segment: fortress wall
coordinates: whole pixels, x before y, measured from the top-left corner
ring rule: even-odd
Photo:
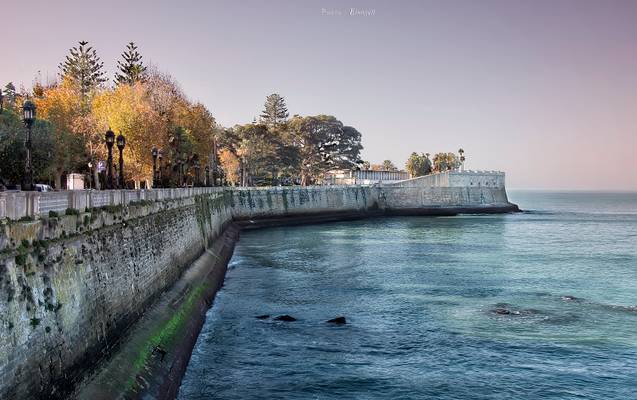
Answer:
[[[158,296],[176,282],[187,267],[205,251],[232,220],[341,212],[364,212],[375,204],[370,187],[327,187],[238,189],[180,199],[98,209],[76,215],[67,215],[28,222],[5,223],[0,230],[0,365],[0,398],[22,399],[45,398],[65,398],[87,370],[98,363]]]
[[[399,184],[391,186],[340,186],[249,188],[222,189],[185,197],[105,206],[74,214],[41,218],[34,221],[4,221],[0,226],[0,399],[66,398],[91,369],[101,364],[118,345],[124,335],[161,295],[175,284],[194,261],[202,255],[218,260],[219,237],[226,227],[234,221],[247,225],[260,221],[311,222],[399,211],[411,214],[436,214],[435,209],[451,213],[477,209],[484,211],[510,211],[504,188],[474,188],[407,186]],[[135,378],[140,371],[153,371],[155,345],[171,350],[183,344],[184,326],[194,318],[203,318],[204,312],[195,317],[193,304],[204,310],[208,307],[220,282],[208,282],[204,290],[189,284],[182,287],[169,306],[170,310],[159,318],[167,318],[161,330],[148,332],[148,337],[133,358],[119,366],[136,372],[125,382],[114,381],[118,390],[142,391],[144,385]],[[204,271],[201,276],[215,276],[222,281],[225,267],[221,273],[208,274]],[[212,262],[203,268],[213,269]]]

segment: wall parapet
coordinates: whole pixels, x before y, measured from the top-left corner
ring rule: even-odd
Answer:
[[[227,188],[221,187],[195,187],[193,188],[145,189],[137,190],[106,190],[102,191],[92,190],[61,191],[49,192],[37,192],[15,191],[0,192],[0,219],[5,218],[16,220],[26,217],[37,217],[45,215],[51,211],[63,214],[68,208],[83,211],[87,209],[108,206],[126,205],[137,202],[171,200],[186,198],[204,194],[222,193]]]
[[[97,366],[103,356],[117,350],[124,335],[189,268],[193,261],[205,254],[213,258],[222,257],[215,249],[226,240],[221,237],[228,226],[246,228],[295,223],[334,221],[380,215],[451,215],[463,212],[514,212],[518,207],[508,202],[504,188],[486,187],[424,187],[417,181],[407,185],[276,187],[155,189],[135,191],[93,191],[34,193],[19,192],[2,193],[0,205],[16,215],[39,216],[48,211],[76,210],[59,215],[51,214],[39,219],[0,224],[0,386],[0,398],[26,399],[35,398],[66,399],[81,380]],[[149,330],[141,349],[133,343],[135,361],[127,364],[128,372],[113,380],[108,373],[98,386],[103,390],[102,382],[110,382],[112,392],[128,391],[136,396],[111,396],[107,398],[137,398],[146,388],[144,379],[136,380],[143,371],[168,371],[162,360],[154,356],[157,345],[173,355],[180,336],[190,316],[187,311],[177,320],[170,319],[158,324],[161,334]],[[202,316],[215,292],[218,279],[202,282],[211,285],[208,297],[198,294],[194,286],[188,286],[186,297],[180,291],[179,298],[189,303],[199,295]],[[150,393],[149,398],[162,398]]]
[[[473,171],[475,170],[459,171],[455,170],[451,171],[438,172],[428,175],[388,184],[383,184],[383,186],[394,187],[410,187],[414,186],[427,187],[480,187],[505,188],[505,173],[500,171]]]

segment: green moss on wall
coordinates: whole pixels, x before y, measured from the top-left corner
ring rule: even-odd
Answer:
[[[269,209],[271,209],[273,208],[273,204],[272,195],[270,190],[267,190],[266,193],[266,199],[268,206]]]

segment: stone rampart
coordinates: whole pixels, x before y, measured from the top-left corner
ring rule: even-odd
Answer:
[[[110,358],[132,326],[168,289],[172,288],[192,263],[202,255],[216,261],[230,256],[221,249],[219,239],[226,227],[234,221],[243,225],[285,223],[293,221],[315,221],[391,213],[436,214],[435,209],[451,213],[466,211],[513,211],[503,188],[473,188],[406,186],[397,184],[393,186],[343,186],[212,189],[208,190],[178,189],[141,195],[109,192],[109,199],[100,199],[101,194],[89,195],[81,208],[71,208],[64,212],[33,212],[43,198],[21,193],[34,201],[12,202],[13,210],[21,203],[38,219],[18,221],[4,220],[0,226],[0,399],[67,398],[77,389],[77,384],[104,359]],[[134,397],[148,389],[141,378],[143,371],[155,371],[151,366],[159,362],[158,372],[167,368],[154,356],[163,349],[188,348],[183,341],[185,326],[193,326],[191,314],[202,318],[220,282],[204,281],[222,279],[224,270],[213,274],[201,273],[203,278],[181,286],[167,306],[166,320],[157,331],[148,331],[125,365],[130,377],[123,381],[111,379],[117,389]],[[174,375],[188,360],[169,356],[166,360],[175,360],[170,369]],[[74,199],[73,194],[61,192],[54,197],[65,199],[55,207],[62,208]],[[7,208],[7,196],[2,196],[0,206]]]

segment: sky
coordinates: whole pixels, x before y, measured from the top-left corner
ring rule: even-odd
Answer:
[[[0,85],[10,81],[29,88],[36,76],[53,80],[69,48],[87,39],[97,50],[112,78],[118,56],[130,40],[137,43],[145,61],[174,76],[190,99],[204,103],[223,126],[249,122],[261,112],[266,95],[276,92],[285,97],[290,114],[311,115],[330,114],[363,133],[363,159],[378,163],[388,158],[401,168],[411,152],[466,151],[468,169],[506,171],[508,188],[588,190],[637,190],[637,168],[632,157],[637,145],[637,1],[595,0],[513,0],[363,1],[293,0],[245,1],[144,0],[128,1],[32,0],[28,2],[0,0],[3,16],[1,25]]]

